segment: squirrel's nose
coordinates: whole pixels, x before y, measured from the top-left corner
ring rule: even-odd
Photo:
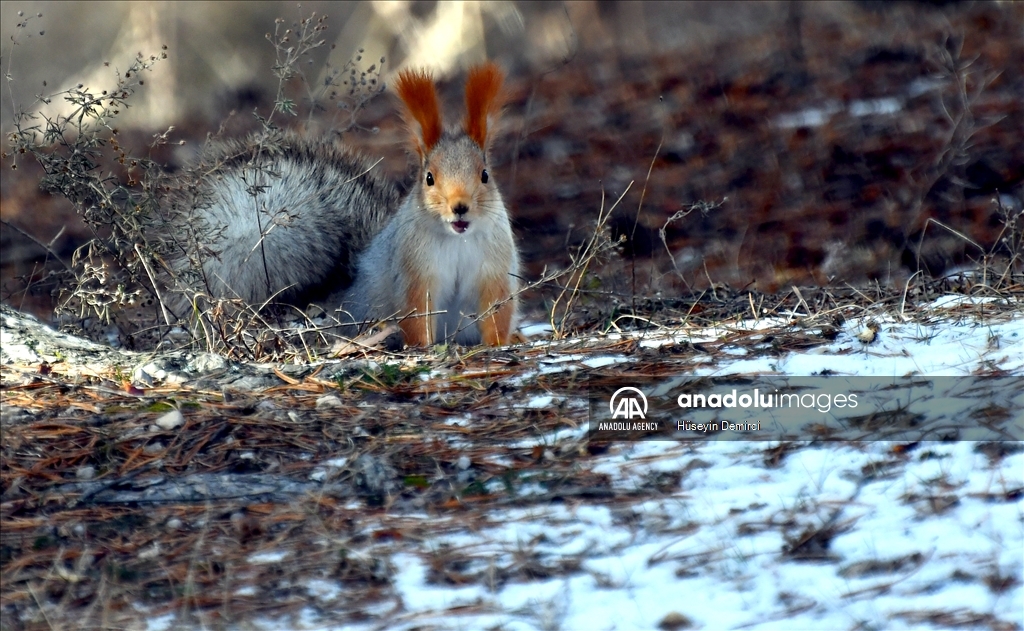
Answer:
[[[466,214],[470,210],[467,204],[463,202],[457,202],[452,209],[454,213],[460,217]]]

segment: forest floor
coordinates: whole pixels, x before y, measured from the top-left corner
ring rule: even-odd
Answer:
[[[186,348],[151,350],[115,333],[90,340],[50,329],[58,270],[90,233],[64,200],[38,193],[39,171],[26,161],[2,172],[2,345],[0,349],[0,557],[3,629],[621,629],[1024,628],[1024,435],[1024,275],[1021,270],[1024,187],[1024,47],[1021,5],[977,3],[940,10],[902,2],[885,10],[850,11],[837,23],[814,11],[737,44],[638,57],[586,51],[543,75],[513,77],[493,171],[511,208],[528,281],[563,266],[600,232],[616,245],[595,257],[573,292],[562,281],[540,284],[524,296],[524,342],[499,349],[443,347],[401,353],[369,348],[334,359],[324,350],[292,349],[262,363]],[[676,394],[722,387],[859,395],[863,409],[667,414]],[[397,179],[409,172],[401,124],[388,97],[372,100],[361,124],[380,133],[345,135]],[[610,412],[606,391],[623,385],[647,391],[659,437],[595,435],[591,422]],[[192,120],[178,127],[186,148],[157,147],[151,157],[174,172],[216,125]],[[672,429],[678,420],[696,423],[762,423],[763,431]],[[124,129],[121,144],[148,147],[152,131]],[[222,127],[226,136],[250,132],[252,121],[236,115]],[[596,230],[599,213],[618,201],[604,229]]]

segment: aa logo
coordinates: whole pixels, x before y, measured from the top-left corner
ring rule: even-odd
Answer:
[[[645,419],[648,408],[648,403],[646,397],[641,390],[634,387],[621,387],[611,396],[609,407],[613,419],[622,418],[627,420],[631,420],[636,418]]]

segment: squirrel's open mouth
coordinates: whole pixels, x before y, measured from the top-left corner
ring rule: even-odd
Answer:
[[[469,222],[462,220],[458,220],[450,223],[453,230],[457,233],[461,234],[465,232],[469,225]]]

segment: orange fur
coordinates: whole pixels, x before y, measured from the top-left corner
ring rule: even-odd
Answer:
[[[432,76],[428,71],[423,70],[417,71],[405,70],[399,73],[395,87],[398,95],[404,103],[408,113],[419,125],[420,129],[419,142],[417,148],[423,157],[435,146],[442,134],[442,120],[440,115],[437,97]]]
[[[412,347],[426,347],[432,343],[433,333],[433,316],[423,315],[431,312],[428,285],[416,274],[410,283],[406,297],[403,315],[408,315],[398,323],[403,332],[406,345]]]
[[[490,62],[470,69],[466,84],[466,102],[467,118],[465,128],[466,134],[475,141],[481,149],[486,149],[488,116],[496,114],[502,105],[499,95],[503,81],[503,73],[496,64]]]
[[[487,345],[503,345],[509,342],[514,305],[511,300],[507,300],[510,296],[508,283],[502,276],[495,278],[486,278],[481,283],[480,290],[479,313],[483,314],[495,304],[504,301],[506,301],[478,322],[482,342]]]

